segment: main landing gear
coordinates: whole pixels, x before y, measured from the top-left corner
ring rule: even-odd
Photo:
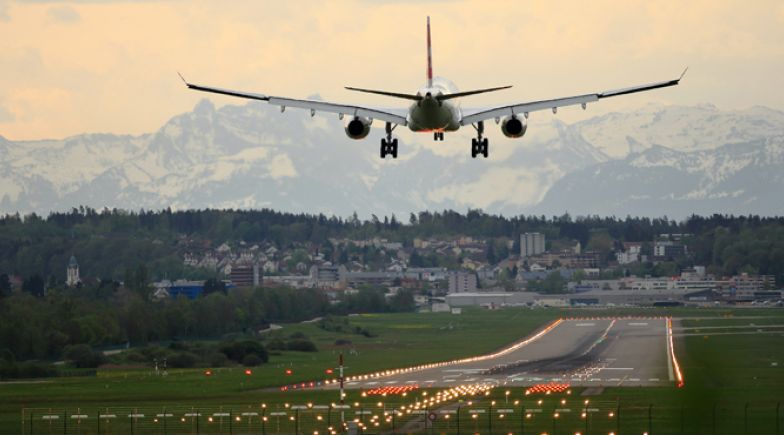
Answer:
[[[391,123],[387,121],[386,126],[386,138],[381,138],[380,155],[382,159],[386,157],[386,155],[390,155],[394,158],[397,158],[398,152],[398,139],[392,139],[392,132],[396,126],[394,128]]]
[[[434,132],[434,141],[444,141],[444,132]]]
[[[477,132],[477,138],[472,139],[472,145],[471,152],[472,158],[476,158],[480,154],[487,158],[489,153],[488,149],[489,147],[487,138],[483,138],[484,125],[483,121],[479,121],[476,125],[471,124]]]

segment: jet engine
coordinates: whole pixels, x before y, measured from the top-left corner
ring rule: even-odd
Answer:
[[[362,117],[354,117],[345,124],[345,130],[346,134],[349,138],[358,140],[365,138],[369,134],[372,120]]]
[[[517,138],[522,137],[525,133],[527,129],[527,124],[525,119],[514,115],[503,118],[501,124],[501,129],[503,133],[506,137],[513,138]]]

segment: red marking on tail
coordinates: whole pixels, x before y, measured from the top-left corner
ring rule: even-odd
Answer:
[[[427,20],[427,86],[432,87],[433,74],[432,73],[432,56],[431,41],[430,22],[430,18],[428,15]]]

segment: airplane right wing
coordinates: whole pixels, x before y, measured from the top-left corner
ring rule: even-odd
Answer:
[[[679,78],[672,80],[625,88],[606,91],[599,93],[581,95],[569,97],[523,103],[495,108],[467,115],[460,120],[461,125],[469,125],[478,122],[499,117],[513,115],[523,115],[527,116],[529,112],[551,109],[554,113],[560,107],[581,104],[584,108],[587,103],[597,101],[604,98],[646,91],[655,89],[677,85],[686,73],[685,69]]]
[[[407,125],[406,117],[381,110],[358,106],[338,104],[320,101],[295,99],[282,97],[270,96],[263,94],[245,92],[205,86],[189,83],[180,74],[180,77],[189,89],[255,100],[266,101],[271,104],[281,107],[281,111],[288,107],[305,109],[309,109],[312,115],[319,111],[339,114],[342,118],[343,115],[366,117],[372,119],[376,119],[398,125]]]

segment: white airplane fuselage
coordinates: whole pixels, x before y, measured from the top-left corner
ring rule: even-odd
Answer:
[[[448,86],[434,81],[433,86],[429,87],[425,86],[421,88],[417,91],[417,95],[422,96],[423,99],[412,104],[409,108],[407,119],[407,123],[410,130],[416,132],[434,132],[455,131],[460,128],[461,111],[458,104],[454,104],[448,100],[442,101],[438,101],[435,97],[452,93]]]

